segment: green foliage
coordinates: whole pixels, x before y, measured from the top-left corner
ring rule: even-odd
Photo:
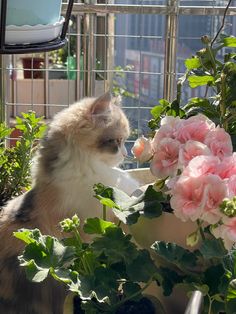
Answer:
[[[168,102],[162,99],[157,106],[152,109],[151,113],[153,117],[149,122],[149,127],[153,130],[158,129],[160,120],[163,116],[167,115],[187,117],[201,113],[205,115],[226,130],[232,137],[236,134],[236,113],[235,109],[236,101],[236,54],[228,50],[236,48],[236,38],[232,36],[230,38],[222,34],[218,40],[213,44],[207,36],[202,37],[203,48],[190,58],[185,60],[186,71],[184,75],[180,77],[177,83],[177,93],[176,97],[172,102]],[[189,98],[186,105],[182,99],[182,89],[185,84],[190,88],[205,88],[205,95],[201,97]],[[226,47],[228,53],[224,53]]]
[[[112,208],[114,214],[124,223],[130,225],[136,223],[141,214],[148,218],[152,218],[159,217],[162,213],[162,204],[166,199],[162,193],[155,191],[151,185],[138,197],[131,197],[124,192],[116,188],[108,188],[101,184],[97,184],[94,188],[96,194],[95,197],[99,199],[101,204],[105,205]]]
[[[54,237],[42,235],[38,229],[30,230],[26,229],[22,229],[14,233],[15,237],[25,242],[26,246],[24,252],[19,258],[21,266],[25,267],[27,277],[34,282],[40,282],[49,276],[64,283],[70,291],[78,294],[82,301],[82,307],[86,313],[115,313],[117,309],[129,300],[137,302],[142,298],[143,290],[155,279],[158,274],[158,270],[150,256],[149,252],[145,250],[139,250],[131,240],[131,236],[124,234],[121,228],[110,222],[97,218],[89,218],[85,223],[83,229],[85,233],[94,235],[90,243],[82,242],[79,231],[78,217],[74,215],[72,219],[67,218],[61,225],[64,231],[68,232],[69,238],[59,240]],[[140,285],[144,282],[144,288]]]
[[[14,129],[11,129],[4,124],[0,124],[0,206],[12,197],[21,194],[24,189],[30,189],[30,167],[33,154],[37,141],[42,135],[46,127],[42,122],[42,118],[37,118],[34,112],[30,112],[28,113],[22,113],[22,118],[18,117],[16,119],[16,124]],[[9,147],[5,145],[5,138],[11,134],[15,128],[21,132],[21,136],[13,147]]]

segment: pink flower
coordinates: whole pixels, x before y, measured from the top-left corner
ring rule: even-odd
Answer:
[[[171,206],[174,210],[174,214],[183,221],[191,220],[195,221],[201,217],[203,205],[204,187],[204,182],[203,177],[191,177],[181,176],[175,185],[171,192],[172,196],[170,202]]]
[[[210,130],[214,129],[215,126],[213,122],[203,115],[199,114],[199,115],[191,117],[187,120],[183,120],[184,122],[181,126],[176,132],[175,137],[178,140],[182,143],[184,143],[188,141],[189,140],[193,140],[201,142],[204,142],[205,139],[207,134]]]
[[[203,204],[203,212],[201,218],[203,220],[211,224],[215,224],[216,223],[221,219],[222,215],[220,211],[219,210],[219,205],[222,203],[223,199],[227,197],[227,186],[224,181],[218,176],[209,174],[204,176],[205,186],[204,185]]]
[[[233,198],[236,194],[236,175],[232,175],[228,180],[227,184],[228,188],[228,196],[229,198]]]
[[[159,144],[154,154],[150,167],[152,174],[158,178],[166,178],[166,177],[175,175],[177,171],[178,167],[178,159],[179,149],[180,143],[177,141],[173,139],[169,138],[164,138]]]
[[[233,175],[236,175],[236,153],[233,153],[232,155],[228,157],[224,157],[218,167],[218,172],[219,176],[223,179],[228,178]]]
[[[140,163],[143,163],[151,159],[151,158],[153,154],[151,145],[151,141],[143,136],[142,137],[136,140],[133,147],[131,151],[132,153]]]
[[[218,174],[218,168],[220,163],[220,159],[218,157],[214,156],[207,156],[201,155],[203,156],[198,156],[193,158],[189,163],[187,167],[183,170],[183,175],[194,177],[203,176],[201,175],[210,174]]]
[[[210,149],[211,150],[213,155],[217,156],[222,159],[223,157],[232,155],[233,150],[232,143],[230,135],[222,128],[218,127],[214,129],[216,130],[211,130],[207,135],[204,142]]]
[[[236,217],[231,218],[225,217],[223,220],[223,224],[218,226],[211,231],[216,238],[222,238],[224,243],[225,248],[229,250],[231,249],[234,243],[236,243]]]
[[[179,117],[165,116],[161,121],[161,126],[156,132],[152,142],[152,147],[155,152],[158,147],[160,142],[165,138],[170,138],[175,139],[175,137],[176,129],[181,125],[183,120],[182,121]]]
[[[211,151],[210,150],[206,145],[202,143],[197,141],[190,140],[188,141],[180,147],[179,156],[179,161],[180,165],[186,167],[191,160],[195,157],[201,155],[211,155]]]

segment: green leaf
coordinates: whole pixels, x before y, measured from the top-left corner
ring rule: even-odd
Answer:
[[[162,105],[158,105],[154,107],[153,107],[150,112],[151,112],[151,115],[156,119],[160,118],[163,112],[164,108]]]
[[[110,208],[116,208],[118,207],[116,203],[110,199],[108,198],[101,198],[103,197],[99,198],[101,204],[106,206]]]
[[[41,282],[44,280],[45,280],[49,273],[49,268],[44,268],[38,267],[34,261],[32,260],[25,265],[26,266],[27,266],[25,270],[26,270],[26,275],[28,279],[34,282]]]
[[[132,300],[138,301],[139,300],[142,298],[141,290],[141,286],[135,282],[127,282],[122,285],[122,289],[126,298],[129,297],[133,296],[135,293],[135,297],[132,297]],[[139,292],[141,293],[138,293]]]
[[[105,230],[109,227],[116,227],[116,225],[114,223],[103,220],[96,217],[97,218],[88,218],[85,222],[83,229],[85,233],[92,234],[104,234]]]
[[[220,291],[219,290],[220,286],[219,284],[223,276],[224,278],[225,274],[225,270],[222,264],[218,264],[207,268],[204,272],[203,274],[204,276],[204,281],[209,287],[209,294],[212,295],[218,294]]]
[[[227,37],[223,38],[223,42],[226,47],[236,47],[236,38],[232,36],[233,37]]]
[[[148,282],[154,275],[157,271],[157,268],[153,260],[151,259],[150,254],[147,250],[140,250],[138,256],[130,263],[128,263],[127,268],[127,273],[129,277],[130,280],[136,282],[134,281],[143,282]]]
[[[199,250],[205,259],[218,258],[222,259],[227,253],[227,250],[225,249],[223,244],[221,240],[220,242],[219,239],[205,239],[202,243],[199,249]]]
[[[236,299],[236,279],[234,279],[230,281],[228,289],[227,298],[226,296],[227,301],[229,301],[233,299]]]
[[[167,261],[174,264],[180,268],[180,269],[185,268],[191,268],[196,266],[197,256],[196,258],[195,254],[186,249],[185,249],[174,243],[172,243],[161,241],[156,241],[151,247],[155,252],[157,255],[163,258]]]
[[[170,269],[171,268],[160,267],[159,270],[158,270],[161,277],[162,278],[160,283],[163,290],[163,295],[165,296],[170,296],[175,285],[182,283],[183,283],[185,277],[180,275],[174,270]]]
[[[113,209],[114,214],[125,224],[132,224],[136,223],[140,215],[144,215],[145,217],[150,218],[159,217],[162,213],[162,206],[161,202],[165,200],[164,199],[163,194],[154,190],[152,185],[150,185],[143,194],[138,197],[130,197],[122,191],[118,189],[114,188],[113,191],[113,198],[116,203],[119,207],[119,209]]]
[[[200,86],[206,85],[212,82],[214,82],[214,77],[210,75],[205,75],[201,76],[191,75],[193,76],[189,76],[188,79],[190,87],[193,88]]]
[[[27,244],[37,241],[41,235],[40,231],[37,229],[32,230],[21,228],[23,229],[19,229],[17,232],[13,232],[13,236],[20,240],[24,241]]]
[[[130,241],[131,237],[130,235],[125,235],[120,227],[112,228],[108,227],[105,231],[104,236],[94,239],[93,243],[91,243],[91,247],[94,251],[94,253],[98,255],[104,254],[107,258],[110,263],[116,263],[125,261],[130,262],[138,255],[138,252],[135,245]]]
[[[188,70],[190,70],[195,69],[200,67],[201,65],[200,59],[197,57],[193,57],[195,58],[186,59],[185,61],[185,65]]]

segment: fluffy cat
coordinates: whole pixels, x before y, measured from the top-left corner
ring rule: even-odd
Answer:
[[[12,232],[20,228],[39,228],[43,233],[57,236],[61,236],[57,223],[66,217],[70,217],[76,212],[82,221],[88,217],[101,216],[101,206],[93,196],[93,184],[100,182],[106,185],[117,186],[131,194],[138,186],[137,182],[133,180],[123,171],[115,167],[122,161],[126,152],[124,142],[129,135],[129,122],[120,107],[119,98],[112,98],[108,93],[98,98],[86,98],[57,114],[51,123],[38,151],[32,173],[33,179],[32,190],[10,201],[1,211],[0,224],[0,313],[13,314],[62,314],[65,294],[64,288],[51,279],[39,284],[32,283],[27,280],[23,269],[19,268],[17,257],[23,250],[23,244],[12,236]]]

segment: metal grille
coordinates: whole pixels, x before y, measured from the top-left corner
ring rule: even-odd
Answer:
[[[68,35],[69,40],[67,46],[59,51],[30,55],[21,55],[1,56],[1,75],[0,79],[1,89],[0,95],[2,110],[2,119],[6,119],[9,124],[14,124],[14,117],[24,111],[33,110],[39,115],[44,115],[46,120],[50,120],[54,114],[85,96],[97,96],[110,89],[123,95],[123,106],[131,123],[132,133],[128,143],[130,147],[137,136],[147,132],[147,122],[150,117],[150,109],[162,98],[173,100],[175,93],[176,79],[185,71],[183,60],[202,48],[200,37],[206,34],[213,38],[219,28],[227,1],[189,0],[84,0],[74,4],[73,13]],[[225,25],[224,32],[229,35],[235,35],[236,25],[236,1],[232,0]],[[199,92],[193,89],[190,96],[187,89],[183,91],[186,97],[194,96]],[[126,163],[126,167],[132,167],[137,165]],[[63,4],[64,12],[67,7]]]

